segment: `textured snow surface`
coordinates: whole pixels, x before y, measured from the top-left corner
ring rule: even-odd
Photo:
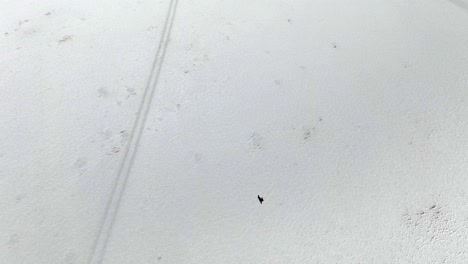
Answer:
[[[0,223],[0,263],[28,264],[239,263],[260,264],[283,263],[468,263],[468,2],[461,0],[352,0],[204,0],[167,0],[161,1],[139,0],[64,1],[0,0]]]

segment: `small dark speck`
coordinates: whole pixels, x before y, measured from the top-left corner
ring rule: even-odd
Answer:
[[[57,42],[62,43],[70,40],[74,37],[70,35],[67,35],[65,36],[60,40]]]
[[[291,22],[291,19],[286,20],[289,22]]]
[[[46,14],[45,12],[45,16],[47,16],[51,15],[51,12],[47,12]]]
[[[262,196],[261,198],[258,194],[258,199],[261,204],[262,204],[264,200]]]
[[[5,37],[6,36],[10,34],[7,32],[4,33]]]
[[[24,20],[19,22],[18,23],[19,27],[20,26],[25,23],[29,22],[29,20]]]
[[[337,48],[337,44],[335,43],[333,43],[333,48],[337,49],[335,48]]]
[[[306,131],[304,134],[304,140],[309,139],[311,135],[311,131]]]
[[[187,71],[184,71],[185,74],[187,74],[191,71],[185,70]]]
[[[17,195],[16,198],[16,202],[18,203],[22,201],[25,197],[25,195]]]
[[[429,208],[432,209],[433,209],[437,206],[435,205],[433,205]]]
[[[162,257],[160,255],[157,259],[158,261],[162,260]]]
[[[323,118],[321,117],[320,116],[319,121],[323,121]]]

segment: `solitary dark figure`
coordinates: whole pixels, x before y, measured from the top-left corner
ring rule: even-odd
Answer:
[[[258,198],[261,204],[262,204],[264,200],[262,196],[261,198],[258,194]]]

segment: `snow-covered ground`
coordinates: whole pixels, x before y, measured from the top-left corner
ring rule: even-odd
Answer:
[[[25,264],[221,263],[468,263],[468,3],[464,0],[354,0],[258,0],[155,1],[143,0],[60,1],[0,0],[0,227],[0,263]]]

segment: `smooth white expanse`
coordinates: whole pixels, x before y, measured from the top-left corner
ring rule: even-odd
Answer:
[[[148,113],[138,112],[166,21],[170,1],[0,1],[0,122],[0,232],[0,263],[90,263],[97,236],[104,230],[111,230],[103,251],[96,252],[105,264],[160,263],[468,263],[468,6],[465,1],[422,0],[406,1],[344,0],[179,1],[168,41],[155,92]],[[127,148],[139,139],[129,176],[116,196],[121,197],[115,216],[105,212]],[[133,123],[146,115],[141,137],[133,131]],[[257,194],[266,200],[260,205]]]

